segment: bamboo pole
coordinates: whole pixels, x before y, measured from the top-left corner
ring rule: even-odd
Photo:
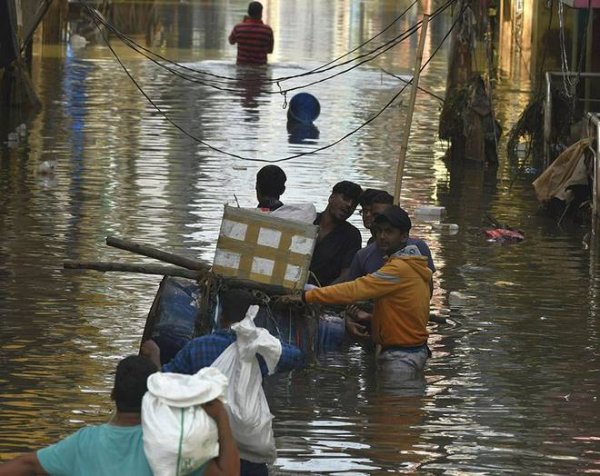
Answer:
[[[136,264],[112,262],[80,262],[67,260],[63,262],[64,269],[86,269],[104,272],[120,272],[137,273],[159,275],[165,275],[182,277],[192,279],[198,279],[205,273],[195,270],[191,270],[175,266],[169,266],[158,264]]]
[[[174,276],[197,280],[201,279],[210,273],[206,270],[193,270],[187,269],[177,266],[168,266],[160,264],[123,263],[115,262],[83,262],[67,260],[63,262],[64,269],[82,269],[93,270],[101,272],[119,272]],[[257,282],[245,279],[230,277],[226,277],[215,275],[220,279],[225,286],[232,288],[242,288],[260,291],[266,294],[277,296],[290,294],[292,291],[281,286]]]
[[[182,267],[191,270],[207,271],[210,267],[208,264],[201,261],[159,250],[149,246],[121,238],[108,236],[105,241],[107,245],[128,251]]]
[[[415,63],[412,82],[411,93],[408,107],[408,111],[401,143],[400,153],[396,173],[396,179],[394,197],[394,203],[399,205],[404,167],[409,138],[417,91],[424,48],[426,34],[429,21],[429,12],[423,14],[423,18]]]

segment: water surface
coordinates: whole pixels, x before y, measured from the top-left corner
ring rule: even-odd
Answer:
[[[227,44],[228,31],[244,12],[246,1],[162,5],[161,14],[171,36],[159,52],[190,67],[237,80],[225,83],[233,92],[183,80],[149,62],[112,38],[111,45],[137,82],[159,109],[149,104],[102,43],[81,48],[45,45],[36,55],[32,79],[44,107],[18,145],[2,146],[0,173],[0,459],[48,444],[82,426],[105,421],[111,410],[109,395],[115,364],[123,356],[136,352],[145,320],[161,277],[62,270],[62,260],[151,262],[104,245],[106,235],[124,236],[170,251],[211,261],[224,203],[254,206],[254,176],[263,163],[232,158],[201,143],[250,159],[277,160],[333,143],[378,113],[402,87],[402,82],[384,71],[403,76],[411,70],[417,40],[416,36],[360,67],[304,89],[319,98],[322,113],[307,137],[287,131],[285,103],[292,97],[260,91],[278,89],[268,80],[303,73],[330,61],[377,34],[412,3],[407,1],[265,1],[266,19],[275,29],[276,48],[261,84],[247,82],[248,72],[234,66],[235,50]],[[459,232],[452,235],[428,223],[415,220],[413,234],[428,240],[438,269],[431,309],[449,322],[430,326],[433,355],[426,370],[424,387],[394,388],[383,386],[369,351],[356,344],[319,358],[319,367],[269,381],[266,388],[274,416],[279,456],[272,468],[275,474],[379,474],[388,473],[451,474],[569,474],[600,471],[598,295],[600,289],[596,245],[589,248],[587,230],[567,223],[560,227],[539,212],[529,177],[502,155],[498,170],[443,162],[446,145],[436,139],[440,100],[419,92],[403,180],[402,205],[413,215],[422,204],[446,207],[447,222],[458,224]],[[408,95],[404,94],[376,120],[330,149],[281,163],[288,176],[286,203],[311,201],[323,210],[332,185],[344,179],[392,191]],[[500,81],[494,95],[498,118],[508,131],[527,101],[527,86]],[[486,214],[525,232],[524,243],[503,245],[487,242],[481,231],[488,225]],[[443,97],[448,49],[445,44],[421,76],[422,87]],[[448,13],[431,23],[424,54],[428,59],[452,24]],[[414,24],[420,16],[415,8],[373,44],[378,45]],[[306,78],[281,83],[290,87],[307,84]],[[180,18],[178,30],[168,26]],[[350,221],[360,227],[358,213]]]

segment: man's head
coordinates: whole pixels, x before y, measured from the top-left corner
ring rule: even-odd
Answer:
[[[248,8],[248,16],[254,19],[260,19],[262,16],[263,7],[261,3],[257,1],[253,1],[249,3]]]
[[[286,175],[282,169],[275,165],[266,165],[259,170],[256,177],[256,194],[259,201],[266,198],[273,198],[278,199],[285,192],[285,184],[287,179]]]
[[[221,322],[223,327],[226,327],[234,323],[241,321],[245,316],[250,306],[258,303],[256,298],[248,291],[243,289],[228,289],[220,294],[221,310]]]
[[[121,412],[133,412],[137,413],[141,412],[142,399],[147,390],[147,380],[149,376],[157,371],[157,369],[153,362],[143,356],[131,356],[123,358],[118,364],[116,371],[114,386],[110,397],[116,402],[117,410]]]
[[[367,188],[361,195],[359,199],[359,203],[361,206],[361,213],[360,211],[365,228],[370,229],[372,225],[373,220],[372,207],[373,199],[381,194],[383,194],[391,197],[388,193],[382,190],[377,189]],[[393,196],[392,201],[390,204],[393,203]]]
[[[405,247],[409,235],[409,231],[412,225],[409,217],[405,210],[395,205],[388,205],[379,215],[375,216],[373,224],[375,233],[375,238],[377,246],[388,256]]]
[[[387,192],[383,191],[374,196],[371,201],[371,209],[372,219],[374,220],[376,216],[381,214],[384,210],[393,204],[393,196]]]
[[[347,181],[343,181],[338,183],[333,187],[332,192],[329,198],[327,209],[332,218],[338,222],[342,222],[348,219],[352,214],[356,208],[359,198],[362,194],[362,190],[360,186],[352,182]]]

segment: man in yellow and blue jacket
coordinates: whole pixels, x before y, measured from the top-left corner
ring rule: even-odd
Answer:
[[[423,370],[429,353],[427,345],[430,291],[429,284],[432,272],[427,265],[427,257],[421,255],[418,248],[413,245],[406,246],[411,223],[409,216],[403,209],[397,206],[390,206],[374,220],[377,244],[388,258],[384,266],[375,272],[352,281],[325,287],[312,289],[303,292],[302,299],[305,303],[344,304],[371,299],[375,300],[371,325],[371,337],[381,348],[379,359],[384,365],[393,367],[396,375],[399,371],[411,377]]]

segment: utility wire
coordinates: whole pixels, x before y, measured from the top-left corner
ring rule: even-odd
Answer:
[[[272,79],[266,78],[254,79],[250,77],[244,79],[248,82],[256,81],[277,83],[279,90],[260,90],[259,92],[267,94],[285,94],[292,91],[305,88],[334,78],[368,62],[373,60],[406,39],[420,28],[422,22],[418,22],[406,31],[401,33],[381,46],[342,63],[333,66],[332,63],[350,54],[373,40],[382,34],[382,31],[350,52],[343,55],[335,60],[310,71],[298,75]],[[241,93],[243,89],[215,86],[219,83],[222,84],[231,81],[238,81],[238,78],[233,78],[195,69],[172,61],[140,45],[119,31],[98,13],[86,5],[87,12],[95,22],[99,22],[131,48],[151,61],[180,78],[188,81],[205,85],[223,91]],[[320,74],[356,61],[363,58],[367,58],[359,63],[340,72],[304,85],[282,89],[279,83],[291,79],[307,76],[313,74]],[[162,61],[178,68],[189,71],[195,74],[211,76],[221,79],[212,83],[207,80],[200,80],[177,71],[160,62]],[[431,15],[431,19],[442,13],[457,0],[449,0]],[[414,3],[389,25],[383,31],[387,30],[396,22],[405,15]]]
[[[224,80],[223,82],[236,81],[236,78],[229,77],[212,73],[208,71],[195,69],[178,63],[168,59],[137,43],[118,30],[109,22],[103,18],[101,14],[84,3],[87,13],[93,18],[97,19],[107,28],[124,42],[141,54],[147,56],[142,51],[162,61],[187,70],[196,74],[208,76]],[[418,0],[416,0],[404,12],[394,19],[394,21],[378,34],[372,37],[351,51],[339,57],[324,65],[318,67],[311,71],[296,75],[272,79],[268,80],[274,83],[280,82],[318,72],[322,72],[323,68],[332,64],[347,56],[353,52],[361,48],[372,41],[390,28],[406,14]]]
[[[101,26],[101,22],[94,18],[94,22],[112,54],[135,86],[146,99],[164,118],[168,122],[182,133],[196,142],[205,146],[211,150],[230,157],[245,161],[267,163],[277,163],[287,161],[301,157],[315,154],[333,147],[359,131],[371,123],[387,110],[413,81],[409,81],[375,114],[369,118],[362,124],[335,141],[322,147],[306,152],[296,154],[282,158],[273,160],[260,159],[242,156],[222,149],[200,139],[182,127],[169,117],[149,96],[141,87],[120,59],[114,50]],[[456,26],[458,19],[457,18],[439,44],[425,63],[421,67],[420,72],[422,72],[431,61]]]

